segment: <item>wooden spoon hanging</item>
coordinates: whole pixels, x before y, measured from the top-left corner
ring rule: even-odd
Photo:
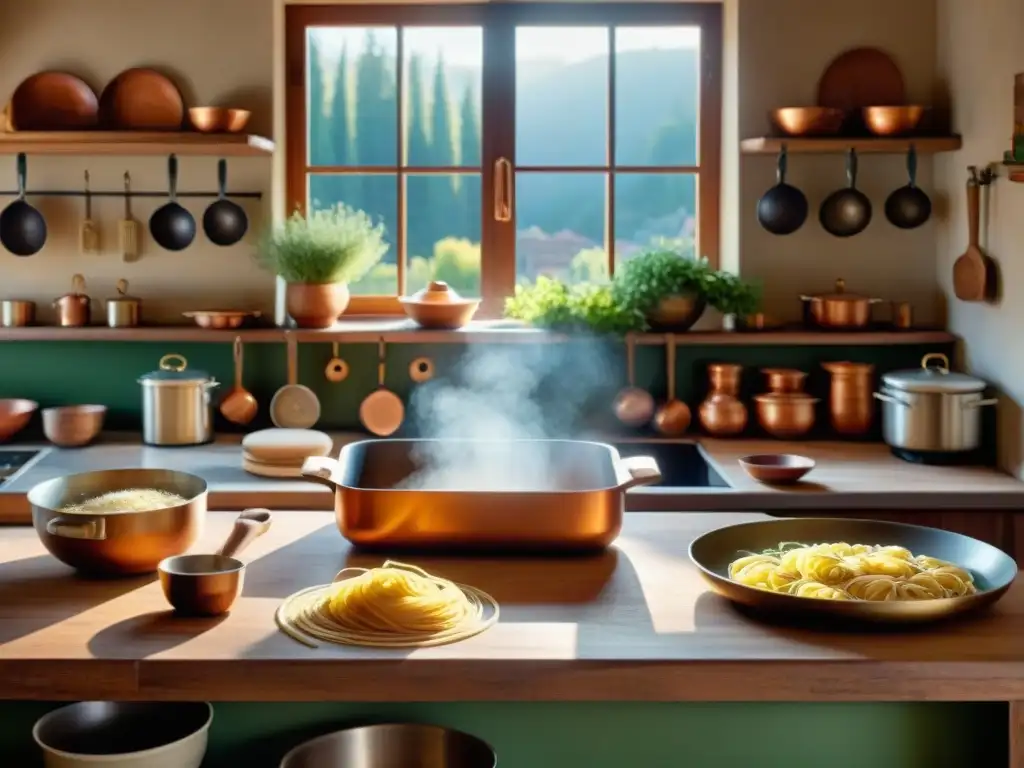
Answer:
[[[977,170],[973,165],[970,169],[970,177],[967,183],[967,205],[969,228],[969,240],[967,249],[964,254],[957,258],[953,266],[953,286],[956,297],[964,301],[984,301],[989,294],[988,263],[979,246],[980,214],[980,186]]]

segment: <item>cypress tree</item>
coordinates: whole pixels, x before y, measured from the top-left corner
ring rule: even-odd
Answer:
[[[311,35],[309,39],[308,59],[308,96],[307,101],[308,117],[308,154],[311,165],[332,165],[334,160],[325,111],[325,93],[322,60],[319,45],[315,36]]]
[[[445,64],[443,54],[440,50],[434,75],[431,123],[431,154],[429,166],[454,166],[454,141]],[[429,227],[430,241],[433,245],[448,236],[455,234],[462,228],[463,222],[458,214],[454,176],[438,176],[430,185],[430,212],[425,228]]]
[[[349,64],[347,46],[342,49],[338,62],[335,74],[333,97],[331,107],[330,127],[331,145],[333,152],[332,165],[346,165],[351,164],[351,132],[349,122]]]
[[[408,106],[406,119],[407,141],[407,165],[422,166],[430,163],[431,147],[427,132],[427,116],[423,83],[423,56],[415,53],[410,57],[408,80]],[[422,177],[412,176],[407,183],[407,253],[410,259],[415,256],[429,258],[433,248],[429,190]]]

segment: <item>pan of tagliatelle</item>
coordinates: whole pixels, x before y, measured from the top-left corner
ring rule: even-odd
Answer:
[[[920,526],[881,521],[826,518],[781,518],[723,527],[700,536],[690,544],[690,558],[714,590],[730,600],[764,614],[896,624],[923,623],[970,612],[992,604],[1002,596],[1018,574],[1015,560],[994,546],[954,532]]]

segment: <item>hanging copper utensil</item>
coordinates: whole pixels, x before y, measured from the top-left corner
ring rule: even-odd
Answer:
[[[325,376],[327,380],[333,383],[338,383],[343,381],[348,377],[349,371],[349,367],[345,360],[340,358],[339,343],[335,340],[332,344],[332,357],[325,366]]]
[[[404,405],[398,395],[387,389],[385,384],[386,364],[386,347],[383,337],[378,342],[378,388],[364,399],[359,408],[360,420],[369,432],[382,437],[390,436],[399,429],[404,419]]]
[[[236,336],[234,340],[233,349],[235,376],[234,386],[227,394],[220,404],[220,411],[225,418],[235,424],[244,425],[252,421],[258,411],[258,403],[255,398],[243,385],[243,346],[241,336]]]
[[[92,196],[90,186],[90,173],[86,169],[84,176],[85,216],[81,224],[79,234],[80,253],[88,255],[100,252],[99,231],[96,223],[92,217]]]
[[[666,359],[667,397],[666,401],[658,410],[654,418],[654,423],[657,431],[666,436],[679,436],[686,432],[691,422],[691,410],[685,403],[676,399],[676,351],[674,334],[667,334],[665,338],[666,352]]]
[[[635,337],[631,333],[626,335],[626,350],[627,386],[620,391],[614,401],[614,411],[619,421],[628,426],[636,428],[644,426],[650,422],[655,412],[655,405],[654,400],[650,393],[635,385]]]
[[[286,333],[288,383],[276,392],[270,404],[271,419],[275,426],[282,428],[310,429],[318,420],[321,412],[320,403],[315,393],[307,387],[297,383],[297,349],[294,334]]]

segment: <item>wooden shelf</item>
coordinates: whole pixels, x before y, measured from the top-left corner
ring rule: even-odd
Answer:
[[[1024,183],[1024,162],[1009,161],[1005,161],[1001,164],[1006,168],[1006,176],[1009,181],[1016,183]]]
[[[146,156],[176,154],[180,155],[228,157],[265,156],[273,152],[275,144],[269,139],[249,134],[207,134],[186,132],[100,131],[78,131],[74,132],[22,132],[0,133],[0,154],[69,155],[95,155]]]
[[[777,154],[784,144],[790,154],[833,154],[845,152],[851,148],[862,154],[906,154],[912,144],[919,154],[929,154],[959,150],[963,144],[960,135],[948,136],[901,137],[897,138],[869,137],[758,137],[741,140],[741,151],[745,154]]]
[[[560,343],[586,340],[585,336],[549,332],[508,321],[479,321],[464,329],[451,331],[421,329],[405,318],[378,318],[345,319],[329,329],[248,328],[233,330],[207,330],[192,326],[158,326],[114,329],[103,326],[72,328],[45,326],[0,329],[0,342],[29,341],[36,342],[53,341],[230,343],[238,335],[246,343],[283,343],[286,333],[292,333],[300,343],[374,343],[382,339],[386,342],[399,344]],[[760,332],[694,331],[676,334],[676,345],[739,346],[872,346],[952,343],[958,338],[945,330],[838,332],[821,332],[802,330],[781,330]],[[646,333],[637,335],[636,342],[647,347],[665,344],[665,334]]]

